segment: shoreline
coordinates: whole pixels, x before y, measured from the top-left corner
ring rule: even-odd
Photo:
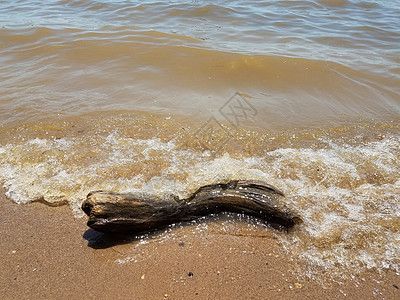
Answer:
[[[41,299],[45,298],[60,299],[80,299],[84,297],[91,299],[106,299],[112,297],[120,299],[182,299],[186,298],[203,299],[259,299],[267,297],[278,299],[333,297],[341,299],[394,299],[400,296],[400,277],[393,272],[387,272],[382,275],[372,272],[367,272],[354,279],[342,283],[328,282],[323,288],[318,282],[307,279],[298,279],[293,273],[290,259],[272,233],[263,229],[255,230],[255,235],[243,221],[235,221],[235,227],[239,231],[224,233],[218,220],[207,224],[179,226],[151,238],[139,239],[126,238],[108,240],[86,226],[86,218],[78,219],[74,218],[69,206],[49,207],[37,202],[20,206],[6,199],[3,188],[0,193],[1,225],[1,244],[0,257],[2,268],[0,272],[0,292],[4,299]],[[200,226],[204,227],[200,235],[196,229]]]

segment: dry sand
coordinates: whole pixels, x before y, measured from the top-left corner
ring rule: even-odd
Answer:
[[[0,293],[2,299],[182,299],[326,299],[330,298],[347,299],[400,299],[400,278],[392,272],[380,276],[372,271],[342,284],[327,281],[324,288],[316,281],[301,279],[292,274],[292,264],[274,236],[266,230],[264,235],[225,233],[218,229],[218,220],[202,234],[193,234],[196,224],[180,227],[144,240],[130,238],[122,239],[105,238],[85,226],[86,219],[75,219],[68,207],[48,207],[39,203],[24,205],[16,205],[6,198],[1,190],[0,203],[0,237],[1,241],[0,256],[1,265],[0,274]],[[245,228],[239,221],[237,226]]]

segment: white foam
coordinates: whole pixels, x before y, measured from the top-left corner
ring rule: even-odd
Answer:
[[[398,176],[400,168],[400,137],[387,137],[383,140],[354,146],[345,144],[341,145],[330,142],[328,149],[294,148],[282,148],[267,152],[261,157],[234,158],[227,153],[214,157],[211,151],[180,150],[173,140],[165,142],[159,138],[143,139],[134,139],[121,136],[117,130],[97,141],[93,137],[86,140],[75,138],[49,139],[32,139],[23,144],[10,144],[0,147],[0,180],[7,190],[7,196],[19,203],[25,203],[41,197],[50,202],[68,200],[75,214],[81,216],[80,204],[90,190],[102,189],[160,196],[172,194],[185,198],[202,185],[242,178],[265,181],[285,191],[287,204],[295,208],[304,219],[304,224],[291,235],[278,235],[279,239],[289,252],[307,262],[310,267],[308,274],[313,275],[313,269],[326,268],[336,269],[345,268],[354,272],[367,268],[392,268],[400,272],[399,263],[400,235],[392,227],[391,218],[400,218],[400,180]],[[129,168],[129,164],[158,164],[158,161],[165,161],[165,167],[156,165],[157,174],[150,177],[140,169],[122,176],[105,175],[112,173],[114,167]],[[91,144],[95,150],[93,157],[85,157],[85,149],[82,145]],[[370,179],[368,172],[379,171],[380,177]],[[351,242],[358,239],[359,245]]]
[[[47,139],[43,139],[35,138],[35,139],[28,141],[28,144],[40,146],[46,146],[48,144],[48,140]]]

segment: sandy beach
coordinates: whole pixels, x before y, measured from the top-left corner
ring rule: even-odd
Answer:
[[[79,219],[74,218],[68,207],[48,207],[40,203],[17,205],[5,197],[3,190],[0,200],[1,212],[1,242],[0,259],[2,267],[0,273],[0,292],[3,299],[83,299],[274,299],[315,299],[319,298],[356,299],[397,299],[400,295],[400,278],[393,273],[386,273],[381,276],[372,272],[364,274],[342,284],[326,281],[324,288],[316,281],[300,279],[293,274],[293,268],[288,256],[271,233],[263,229],[264,233],[249,231],[244,222],[237,221],[238,231],[223,233],[219,228],[219,221],[211,222],[206,231],[201,235],[193,234],[195,225],[180,226],[146,239],[136,239],[132,237],[107,238],[87,228],[85,218]]]
[[[23,0],[0,2],[0,299],[343,299],[400,299],[400,32],[399,28],[400,1],[321,0],[231,1],[84,1],[70,0],[54,1]],[[81,206],[90,191],[109,191],[132,194],[139,199],[176,200],[188,199],[202,187],[237,180],[260,181],[278,188],[285,195],[279,202],[304,220],[289,232],[275,231],[262,222],[242,215],[224,214],[210,216],[141,236],[105,235],[88,228]]]

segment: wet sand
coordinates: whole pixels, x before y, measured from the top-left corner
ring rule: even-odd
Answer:
[[[0,293],[3,299],[83,299],[242,299],[315,299],[319,298],[358,299],[398,299],[400,295],[400,277],[391,272],[386,273],[381,276],[373,272],[368,272],[342,284],[326,281],[324,288],[318,282],[299,278],[293,275],[291,262],[273,235],[267,231],[262,235],[224,233],[218,229],[218,221],[213,223],[205,233],[199,236],[193,233],[195,225],[177,227],[166,233],[162,233],[146,240],[105,238],[86,227],[86,219],[75,219],[68,207],[48,207],[40,203],[17,205],[5,198],[3,189],[0,198],[1,221],[0,234],[1,243],[0,254]],[[237,226],[246,227],[239,220]]]

